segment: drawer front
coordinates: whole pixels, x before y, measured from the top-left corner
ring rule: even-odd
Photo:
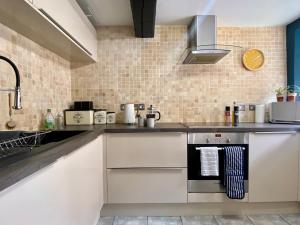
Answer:
[[[107,168],[122,168],[145,167],[187,167],[187,133],[138,133],[130,134],[107,134]]]
[[[108,203],[187,203],[187,168],[145,168],[141,169],[107,169],[108,193]]]

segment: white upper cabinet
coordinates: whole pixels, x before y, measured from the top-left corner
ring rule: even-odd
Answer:
[[[86,65],[97,61],[97,38],[96,31],[83,12],[75,0],[1,0],[0,9],[0,23],[12,29],[43,47],[51,51],[64,58],[72,63],[82,63]]]
[[[59,27],[77,44],[96,60],[97,56],[97,38],[96,31],[79,6],[75,0],[39,0],[33,0],[33,4],[47,17],[55,24]]]
[[[298,167],[299,161],[298,157],[299,147],[299,141],[296,132],[286,131],[288,132],[259,132],[250,134],[249,139],[249,202],[274,202],[297,201],[298,197]]]

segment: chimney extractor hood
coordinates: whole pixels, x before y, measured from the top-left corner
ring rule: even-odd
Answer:
[[[194,17],[191,23],[188,27],[188,48],[185,53],[184,56],[183,64],[214,64],[216,63],[230,52],[230,50],[222,49],[218,48],[216,41],[216,16],[212,15],[199,15]]]

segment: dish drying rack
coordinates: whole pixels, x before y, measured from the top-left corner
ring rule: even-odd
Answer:
[[[20,153],[25,152],[30,152],[33,148],[38,147],[42,144],[40,143],[47,133],[49,133],[52,131],[40,131],[38,132],[33,132],[35,133],[29,132],[27,135],[26,133],[22,136],[15,138],[2,141],[0,141],[0,159]]]

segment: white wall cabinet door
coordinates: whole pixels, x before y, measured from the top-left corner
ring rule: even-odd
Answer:
[[[249,137],[249,202],[270,202],[297,201],[298,183],[298,175],[299,167],[298,169],[299,159],[298,155],[299,149],[299,144],[296,133],[287,131],[289,132],[263,132],[251,133]]]
[[[35,225],[84,225],[88,224],[95,225],[98,219],[101,207],[103,203],[103,193],[102,184],[103,180],[102,159],[102,137],[100,137],[84,146],[67,156],[60,159],[53,164],[39,171],[0,193],[0,225],[22,225],[26,224]]]
[[[108,169],[107,172],[108,194],[108,203],[187,203],[187,168],[140,168],[138,169]]]
[[[80,7],[75,0],[33,0],[33,4],[39,9],[41,9],[45,12],[71,36],[90,53],[94,60],[98,59],[97,58],[97,36],[96,31],[93,26],[84,14]]]

